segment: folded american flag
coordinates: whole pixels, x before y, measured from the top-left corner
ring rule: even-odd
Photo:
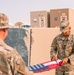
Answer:
[[[35,73],[47,71],[58,68],[63,65],[62,62],[62,60],[59,60],[59,59],[55,61],[49,61],[42,63],[31,66],[28,67],[29,70],[34,72]]]

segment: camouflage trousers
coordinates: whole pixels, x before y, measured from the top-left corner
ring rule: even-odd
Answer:
[[[56,71],[56,75],[74,75],[74,72],[73,71],[67,72],[62,72],[58,71],[57,73]]]
[[[56,74],[54,75],[74,75],[74,70],[68,71],[64,71],[56,70]]]

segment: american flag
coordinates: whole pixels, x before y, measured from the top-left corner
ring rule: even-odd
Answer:
[[[28,67],[29,70],[34,72],[35,73],[47,71],[58,68],[63,65],[62,62],[62,60],[59,60],[59,59],[55,61],[49,61],[38,64],[31,66]]]

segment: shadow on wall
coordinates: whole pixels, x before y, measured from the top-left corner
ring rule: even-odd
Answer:
[[[10,28],[9,31],[7,38],[5,40],[6,43],[10,46],[16,49],[20,55],[21,55],[23,59],[26,63],[27,66],[28,64],[28,51],[27,47],[25,43],[24,37],[27,37],[26,31],[24,29],[14,28]]]

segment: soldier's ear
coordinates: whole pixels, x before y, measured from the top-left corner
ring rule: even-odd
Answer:
[[[8,31],[6,30],[8,29],[3,29],[4,32]]]
[[[7,30],[3,29],[3,33],[4,32]]]

